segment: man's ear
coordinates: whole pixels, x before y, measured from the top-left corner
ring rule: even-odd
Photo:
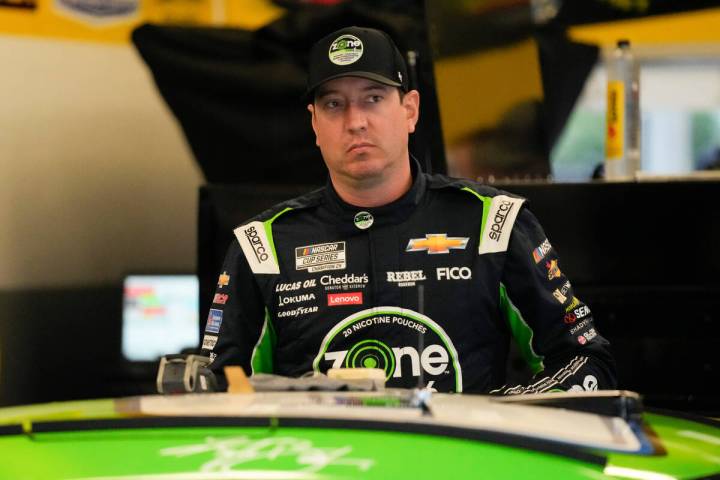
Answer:
[[[418,90],[410,90],[404,95],[402,103],[406,110],[406,115],[408,130],[409,134],[415,132],[415,127],[419,119],[419,108],[420,98]]]
[[[313,104],[309,104],[308,103],[307,108],[311,115],[311,124],[316,137],[316,145],[319,146],[318,144],[317,135],[317,129],[315,111],[314,106]]]

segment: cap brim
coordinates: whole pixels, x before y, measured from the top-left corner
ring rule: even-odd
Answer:
[[[364,78],[375,81],[382,84],[395,87],[403,87],[402,83],[391,80],[384,76],[370,72],[360,71],[354,72],[345,72],[328,77],[308,88],[302,96],[302,100],[306,101],[310,101],[313,94],[316,89],[328,81],[338,78],[350,76]]]

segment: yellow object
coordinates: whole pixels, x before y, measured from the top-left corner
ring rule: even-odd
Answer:
[[[228,393],[254,393],[254,388],[250,383],[242,368],[238,366],[225,366],[224,370],[228,384]]]
[[[535,40],[528,40],[504,47],[440,59],[435,62],[434,68],[442,128],[446,145],[451,145],[464,137],[486,129],[494,128],[503,116],[515,106],[524,102],[542,99],[543,95],[537,47]]]
[[[720,42],[720,8],[712,8],[680,13],[652,16],[644,18],[575,26],[568,28],[568,35],[571,40],[578,42],[595,44],[603,46],[614,46],[618,38],[628,39],[634,45],[641,44],[716,43]]]
[[[614,159],[622,159],[624,146],[624,121],[625,117],[624,104],[624,85],[622,81],[609,81],[607,91],[606,135],[606,158],[611,160]]]
[[[108,3],[100,9],[96,0],[75,0],[71,2],[66,0],[37,0],[35,8],[10,8],[0,6],[0,35],[6,34],[41,37],[50,37],[94,42],[129,43],[131,31],[144,22],[173,25],[235,27],[250,30],[255,30],[279,18],[286,11],[267,0],[117,0],[114,4]],[[111,10],[112,5],[118,6],[115,11]]]

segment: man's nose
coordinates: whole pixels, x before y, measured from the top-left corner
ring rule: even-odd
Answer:
[[[355,103],[350,103],[347,108],[345,113],[346,115],[346,125],[348,130],[352,133],[363,131],[367,129],[367,117],[363,109],[358,107]]]

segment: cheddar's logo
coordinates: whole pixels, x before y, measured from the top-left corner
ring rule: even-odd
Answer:
[[[410,239],[405,252],[427,251],[428,254],[446,254],[450,252],[450,249],[465,249],[467,245],[469,238],[465,237],[449,237],[444,233],[440,234],[426,234],[424,238],[418,238]]]

